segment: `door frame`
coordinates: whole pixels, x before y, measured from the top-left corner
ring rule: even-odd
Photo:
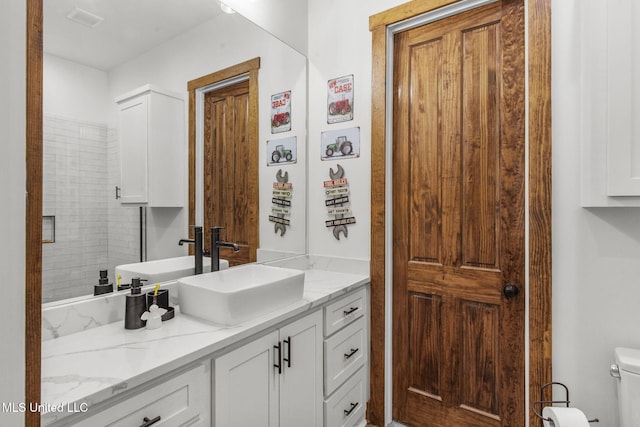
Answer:
[[[551,306],[552,302],[551,289],[551,0],[522,0],[525,8],[526,113],[525,150],[527,175],[525,185],[525,247],[529,249],[525,257],[525,287],[526,293],[525,368],[528,374],[528,390],[523,390],[529,426],[539,426],[539,419],[530,411],[530,402],[539,396],[541,386],[551,380]],[[370,17],[370,29],[372,33],[371,196],[371,316],[370,397],[367,414],[368,421],[375,425],[384,426],[391,421],[392,407],[392,316],[392,283],[391,244],[392,240],[390,176],[392,147],[391,134],[391,111],[388,104],[393,94],[388,85],[394,81],[388,66],[393,57],[393,47],[389,50],[394,32],[406,29],[402,24],[421,15],[447,7],[453,8],[491,1],[487,0],[414,0]],[[552,399],[550,394],[543,399]]]
[[[189,103],[188,122],[188,145],[189,157],[188,161],[189,199],[188,220],[190,224],[202,224],[204,219],[204,165],[203,154],[204,140],[204,122],[202,118],[204,111],[204,97],[206,93],[220,89],[245,81],[249,81],[249,121],[247,134],[249,150],[249,162],[247,166],[247,171],[254,171],[257,178],[259,173],[258,163],[259,135],[258,113],[259,107],[258,75],[260,66],[260,56],[239,64],[198,78],[188,82]],[[254,195],[249,204],[249,222],[256,225],[249,233],[251,250],[249,256],[250,262],[256,262],[256,249],[259,245],[258,207],[259,205],[258,178],[249,183],[250,189],[249,193]],[[193,235],[193,229],[189,227],[189,236]]]

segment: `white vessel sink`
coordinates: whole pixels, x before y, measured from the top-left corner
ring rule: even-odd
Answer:
[[[304,285],[304,271],[263,265],[259,264],[246,264],[222,271],[178,279],[178,287],[181,313],[195,316],[218,324],[230,326],[239,324],[258,317],[302,300]]]
[[[131,283],[131,278],[136,277],[147,280],[147,284],[153,284],[177,279],[195,274],[195,256],[184,256],[182,257],[170,258],[145,262],[128,264],[117,266],[115,270],[115,274],[121,274],[121,284]],[[211,259],[208,257],[203,257],[203,272],[211,272]],[[227,269],[229,266],[228,260],[220,259],[220,270]]]

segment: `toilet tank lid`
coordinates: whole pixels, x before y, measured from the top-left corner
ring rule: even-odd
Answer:
[[[626,371],[631,373],[640,374],[640,350],[636,349],[624,348],[620,347],[615,349],[615,354],[616,364],[618,364],[619,368]]]

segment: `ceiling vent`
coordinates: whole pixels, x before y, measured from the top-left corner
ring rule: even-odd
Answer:
[[[98,25],[105,19],[83,9],[77,7],[67,15],[67,18],[75,22],[88,27],[92,28]]]

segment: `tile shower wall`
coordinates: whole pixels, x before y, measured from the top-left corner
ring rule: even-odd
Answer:
[[[55,243],[43,243],[43,302],[84,295],[92,292],[92,286],[97,282],[99,270],[109,268],[111,279],[116,261],[125,259],[135,261],[138,253],[137,241],[132,244],[130,237],[133,223],[137,231],[137,208],[120,208],[114,198],[114,180],[118,178],[119,164],[117,137],[116,132],[101,124],[81,122],[45,114],[43,126],[44,133],[43,158],[43,215],[55,215]],[[121,226],[116,224],[115,217],[124,222]],[[110,232],[115,230],[114,237],[110,238]],[[114,263],[110,264],[110,253]]]

